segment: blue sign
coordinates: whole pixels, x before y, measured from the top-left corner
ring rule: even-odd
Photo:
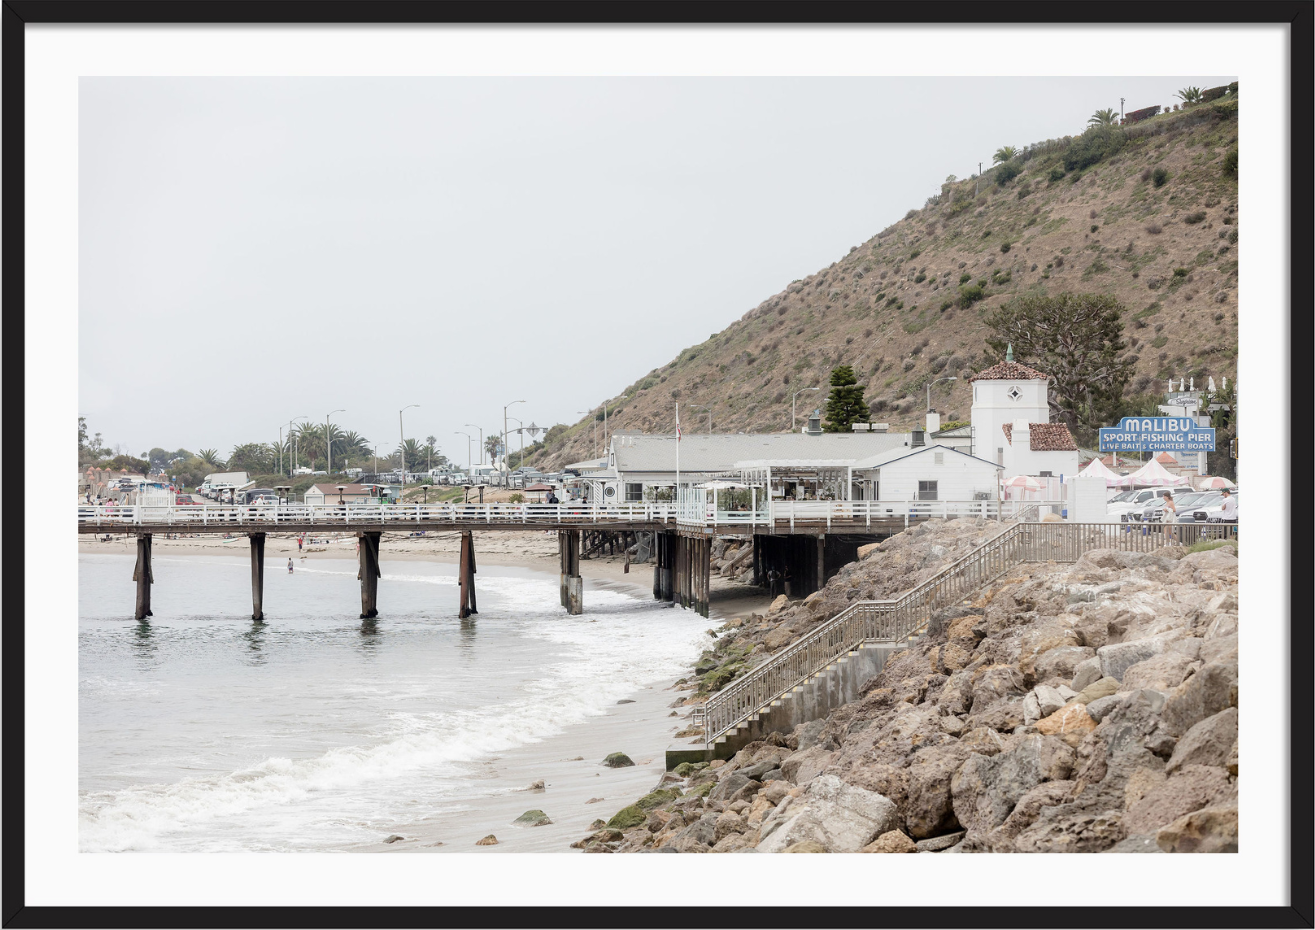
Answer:
[[[1099,446],[1101,451],[1109,452],[1130,451],[1206,452],[1215,451],[1215,428],[1197,426],[1192,417],[1124,417],[1117,427],[1099,428]]]

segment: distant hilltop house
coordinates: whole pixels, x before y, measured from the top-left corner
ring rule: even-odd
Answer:
[[[1079,470],[1079,450],[1066,424],[1049,422],[1048,375],[1014,361],[1011,346],[1005,361],[981,371],[972,378],[973,404],[971,410],[972,430],[979,444],[978,454],[1002,466],[1004,478],[1026,475],[1042,477],[1075,476]]]

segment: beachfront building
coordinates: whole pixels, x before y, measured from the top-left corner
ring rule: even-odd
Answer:
[[[850,499],[841,469],[859,460],[894,449],[907,449],[915,434],[869,431],[847,433],[707,434],[685,433],[679,444],[679,469],[681,485],[696,484],[735,472],[738,463],[763,460],[796,462],[795,493],[817,499],[817,494],[836,493],[836,499]],[[602,499],[635,502],[669,498],[676,483],[677,449],[674,435],[628,435],[613,436],[604,470],[588,475],[605,496],[608,485],[614,488],[613,495]]]
[[[1005,361],[984,370],[972,378],[973,402],[971,413],[972,432],[975,442],[974,454],[1002,466],[1005,479],[1020,475],[1047,477],[1073,476],[1080,470],[1078,449],[1066,425],[1062,423],[1051,423],[1048,399],[1048,375],[1013,361],[1011,346]]]

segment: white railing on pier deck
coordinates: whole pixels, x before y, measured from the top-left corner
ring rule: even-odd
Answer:
[[[299,503],[235,505],[212,504],[172,506],[111,504],[78,506],[79,524],[102,526],[130,525],[202,526],[307,524],[333,526],[390,523],[424,525],[518,525],[543,527],[611,523],[671,524],[719,528],[740,532],[761,527],[778,532],[799,528],[813,531],[839,523],[846,527],[903,524],[934,518],[967,518],[1012,519],[1024,509],[1031,514],[1046,506],[1058,512],[1063,502],[933,501],[772,501],[756,510],[726,510],[684,500],[680,504],[645,502],[606,504],[559,503],[547,504],[532,503],[334,504],[311,505]]]
[[[1168,544],[1192,545],[1200,541],[1237,539],[1237,524],[1174,524],[1172,537],[1166,535],[1162,526],[1125,524],[1015,523],[899,598],[855,602],[770,659],[708,698],[703,709],[705,741],[709,744],[866,641],[903,644],[925,632],[933,613],[961,602],[1013,568],[1026,562],[1074,562],[1085,552],[1103,548],[1150,553]]]

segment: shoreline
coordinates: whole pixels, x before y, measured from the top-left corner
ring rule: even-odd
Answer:
[[[670,678],[636,683],[633,691],[607,712],[540,741],[527,743],[468,764],[470,778],[481,786],[456,809],[431,813],[395,829],[401,839],[387,844],[382,833],[377,842],[346,847],[343,851],[379,853],[438,852],[580,852],[569,845],[588,833],[595,818],[605,820],[655,787],[665,772],[665,752],[677,731],[687,726],[690,709],[682,705],[691,692],[675,684],[683,670],[674,668]],[[477,540],[477,564],[519,568],[551,575],[558,571],[555,533],[492,533]],[[619,591],[642,601],[652,599],[652,563],[635,564],[626,573],[623,555],[580,560],[587,590],[602,588]],[[716,626],[736,616],[765,609],[770,599],[761,589],[712,575],[709,623]],[[385,541],[380,561],[430,561],[456,565],[459,560],[459,533],[445,537],[398,537]],[[249,549],[242,538],[157,539],[152,545],[161,555],[247,557]],[[295,538],[267,538],[267,561],[355,558],[354,536],[315,552],[297,552]],[[133,537],[105,542],[82,536],[78,553],[136,555]],[[532,808],[544,811],[553,823],[536,827],[516,826],[512,821]],[[601,760],[612,752],[625,752],[635,765],[611,770]],[[497,846],[476,846],[476,841],[490,834],[498,838]],[[539,779],[547,786],[541,790],[527,790]]]

